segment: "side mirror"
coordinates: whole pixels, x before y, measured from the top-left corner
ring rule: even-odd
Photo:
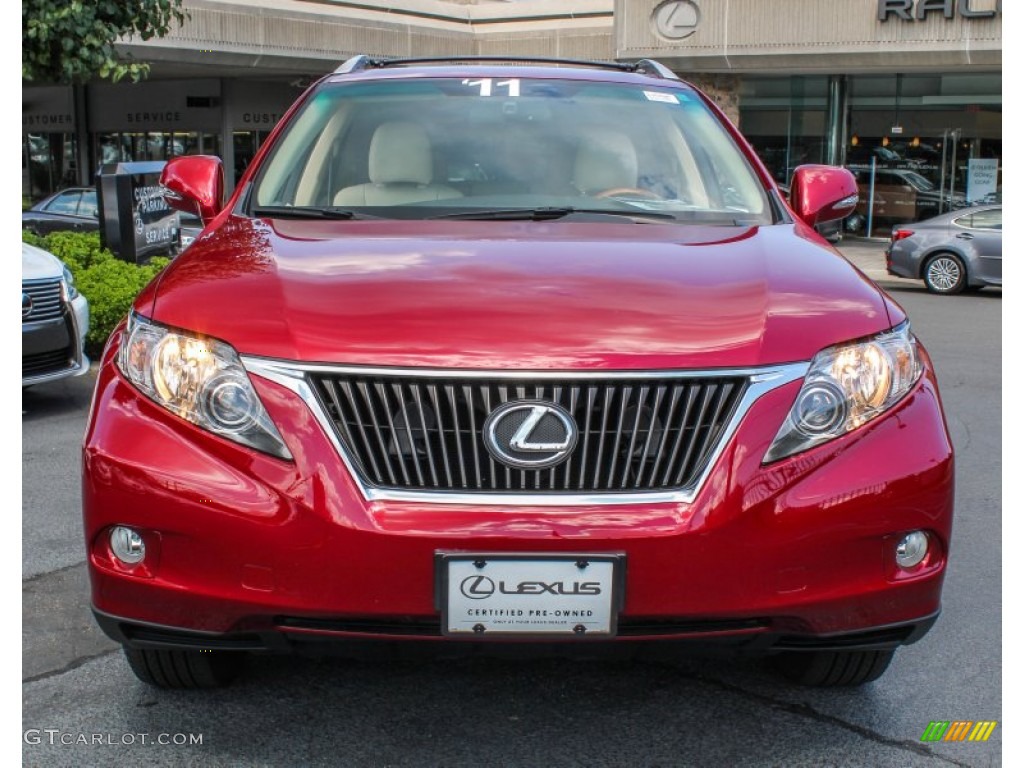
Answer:
[[[164,190],[164,197],[169,206],[174,209],[199,216],[205,226],[221,209],[224,190],[224,175],[222,161],[215,156],[194,155],[174,157],[167,162],[161,174],[160,183]]]
[[[822,165],[802,165],[795,169],[791,185],[790,203],[798,217],[811,227],[821,223],[844,218],[852,213],[856,208],[859,198],[858,186],[852,173],[844,168]]]

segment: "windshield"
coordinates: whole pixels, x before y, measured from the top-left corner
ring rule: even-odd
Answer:
[[[690,89],[661,86],[638,86],[558,79],[394,79],[323,86],[288,125],[257,177],[253,198],[255,213],[292,206],[310,212],[328,208],[389,218],[429,218],[493,212],[507,217],[519,210],[605,213],[659,214],[658,219],[746,225],[771,223],[771,212],[766,194],[749,164],[722,125]]]

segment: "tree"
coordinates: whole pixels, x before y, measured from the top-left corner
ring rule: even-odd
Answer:
[[[119,37],[136,36],[144,40],[166,35],[174,24],[181,24],[187,16],[181,9],[181,0],[34,0],[22,0],[23,38],[23,80],[56,83],[77,83],[96,77],[117,81],[127,76],[136,81],[148,74],[149,64],[128,60],[118,55],[114,46]]]

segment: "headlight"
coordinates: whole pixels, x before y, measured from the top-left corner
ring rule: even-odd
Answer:
[[[64,293],[63,297],[64,301],[71,301],[78,297],[79,293],[74,284],[74,278],[71,272],[67,266],[63,266],[63,275],[62,288]]]
[[[766,463],[803,451],[840,436],[872,420],[896,404],[910,389],[920,376],[922,368],[917,351],[916,341],[910,332],[908,322],[897,328],[864,342],[828,348],[818,353],[813,360],[791,411],[764,458]]]
[[[219,341],[168,329],[133,313],[121,341],[117,363],[123,374],[148,397],[182,418],[225,438],[282,458],[291,459],[291,455],[253,388],[236,352],[228,345]]]

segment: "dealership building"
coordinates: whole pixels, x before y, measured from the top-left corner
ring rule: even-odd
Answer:
[[[1001,48],[1002,16],[1001,0],[442,0],[347,1],[343,0],[184,0],[189,19],[161,40],[124,40],[118,48],[138,60],[152,62],[150,79],[137,84],[100,82],[73,87],[23,85],[23,194],[34,201],[62,187],[91,183],[100,164],[128,160],[158,160],[184,153],[216,154],[224,160],[228,185],[233,186],[276,122],[305,87],[355,53],[387,57],[528,56],[610,60],[656,59],[708,92],[740,127],[780,183],[801,163],[845,164],[862,176],[872,167],[885,170],[895,182],[931,188],[936,199],[998,199],[1002,148]],[[983,166],[990,172],[972,188],[971,173]],[[886,180],[873,174],[881,191]]]

